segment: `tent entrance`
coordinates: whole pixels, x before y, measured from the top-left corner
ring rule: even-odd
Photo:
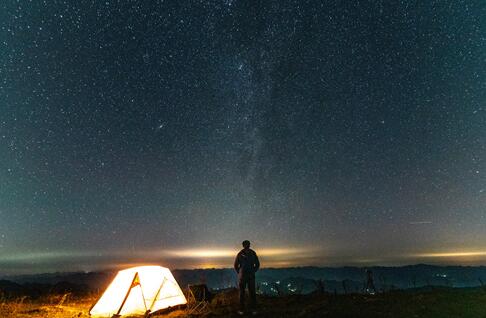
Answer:
[[[130,288],[128,289],[126,294],[116,314],[113,315],[113,318],[121,317],[121,313],[129,297],[132,298],[135,296],[130,297],[132,295],[134,295],[133,291],[138,290],[139,290],[141,295],[141,301],[142,301],[145,308],[146,313],[147,311],[147,306],[146,308],[145,298],[143,295],[143,290],[141,287],[140,280],[138,272],[135,272],[134,276],[131,283]]]
[[[167,278],[165,276],[159,287],[149,307],[147,307],[147,300],[143,292],[143,287],[141,284],[138,272],[136,272],[132,280],[131,285],[126,294],[116,314],[111,318],[117,318],[122,316],[124,312],[124,308],[128,301],[130,307],[141,304],[139,303],[142,302],[145,309],[144,317],[148,317],[150,315],[151,311],[159,296],[160,292],[163,288],[165,283],[167,282]],[[129,310],[132,311],[132,309]]]

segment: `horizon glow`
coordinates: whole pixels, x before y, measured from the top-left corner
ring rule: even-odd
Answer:
[[[43,266],[55,263],[66,266],[65,271],[93,271],[107,269],[120,269],[134,266],[151,265],[163,265],[173,269],[222,268],[230,268],[238,249],[212,248],[203,247],[196,249],[187,249],[160,251],[143,250],[127,254],[122,251],[82,251],[71,252],[65,251],[35,252],[20,254],[3,255],[0,261],[0,267],[9,267],[14,268],[19,265],[30,264],[46,269],[35,273],[56,271]],[[425,261],[437,265],[458,265],[462,262],[466,265],[480,265],[482,261],[486,259],[486,252],[480,251],[431,252],[427,253],[406,254],[370,259],[346,257],[338,255],[325,255],[323,251],[292,247],[286,247],[256,249],[264,267],[274,267],[278,268],[287,267],[310,266],[327,267],[354,266],[363,267],[384,265],[393,266],[404,266]],[[12,274],[16,271],[6,271],[0,274]],[[190,264],[179,266],[181,265],[170,266],[174,264]],[[76,267],[77,262],[80,266]]]

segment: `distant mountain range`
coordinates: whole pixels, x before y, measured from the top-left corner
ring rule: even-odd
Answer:
[[[437,266],[420,264],[411,266],[395,267],[371,267],[367,268],[351,267],[305,267],[283,268],[263,268],[257,274],[257,285],[260,293],[272,295],[293,294],[306,294],[318,290],[333,293],[350,293],[363,292],[366,279],[366,270],[372,271],[377,292],[395,289],[413,289],[436,286],[443,286],[459,288],[476,287],[486,284],[486,266],[469,267],[459,266]],[[13,276],[0,276],[0,292],[20,294],[27,289],[29,294],[40,294],[44,291],[71,291],[75,293],[101,291],[107,286],[116,273],[112,271],[98,272],[54,273],[44,274]],[[216,290],[236,287],[236,275],[233,269],[196,269],[194,270],[172,270],[174,275],[181,287],[202,282],[207,284],[209,288]]]

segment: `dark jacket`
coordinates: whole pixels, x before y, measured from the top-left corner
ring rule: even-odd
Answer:
[[[237,255],[234,263],[234,267],[240,278],[253,277],[258,270],[260,266],[259,260],[256,252],[251,249],[242,249]]]

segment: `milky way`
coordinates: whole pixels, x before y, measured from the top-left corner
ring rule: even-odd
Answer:
[[[455,262],[469,261],[460,255],[484,256],[486,248],[486,7],[484,1],[365,2],[241,1],[155,1],[151,2],[105,1],[2,1],[0,8],[0,256],[0,272],[89,269],[109,263],[156,262],[178,267],[225,266],[226,259],[215,263],[211,257],[227,256],[226,250],[237,250],[242,239],[251,239],[256,249],[280,251],[266,256],[267,265],[321,265],[367,263],[388,264],[453,260],[440,255],[456,255]],[[194,262],[183,255],[192,250],[214,250]]]

